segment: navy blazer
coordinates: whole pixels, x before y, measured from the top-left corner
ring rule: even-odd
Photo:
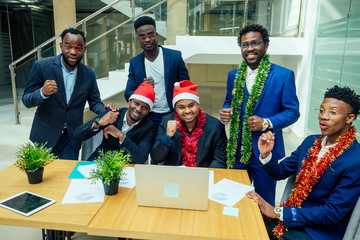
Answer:
[[[81,63],[78,64],[77,77],[73,92],[69,102],[67,105],[61,62],[61,53],[60,55],[39,60],[34,63],[31,71],[29,79],[26,85],[22,99],[24,105],[28,108],[37,107],[30,134],[30,138],[31,142],[46,143],[48,147],[54,147],[59,139],[63,130],[65,123],[67,124],[68,135],[72,146],[77,152],[81,146],[81,142],[72,138],[73,133],[77,127],[83,124],[83,113],[86,101],[89,103],[90,110],[98,114],[103,111],[104,106],[100,99],[100,95],[96,81],[95,72],[88,67]],[[51,95],[45,100],[41,98],[40,91],[46,80],[55,80],[58,88],[56,93]]]
[[[181,55],[180,51],[165,48],[160,46],[163,50],[164,64],[164,70],[165,86],[167,101],[171,111],[174,111],[172,104],[173,95],[174,83],[184,80],[190,80],[187,69]],[[130,97],[147,76],[146,76],[144,60],[144,51],[138,55],[132,58],[130,62],[129,72],[127,84],[125,91],[125,98],[128,102]]]
[[[309,195],[303,202],[301,208],[294,208],[293,210],[289,207],[284,207],[283,211],[284,227],[299,227],[303,226],[312,239],[323,240],[333,239],[331,240],[342,239],[353,209],[360,194],[360,144],[356,141],[336,159],[331,164],[321,177]],[[293,153],[278,164],[278,161],[273,159],[262,167],[275,179],[278,180],[284,179],[295,173],[299,173],[302,162],[309,154],[309,150],[313,145],[316,138],[320,138],[320,135],[314,135],[306,138],[298,148]]]
[[[283,140],[282,129],[296,122],[300,115],[299,110],[299,102],[296,93],[294,74],[293,71],[272,63],[260,97],[257,103],[255,104],[253,114],[263,118],[268,118],[271,122],[273,126],[273,132],[276,132],[275,139],[275,143],[272,155],[278,159],[284,158],[285,154],[284,144]],[[226,98],[224,103],[223,108],[230,108],[233,97],[232,93],[234,86],[234,81],[237,73],[237,69],[234,69],[228,73],[227,88]],[[255,157],[258,158],[259,154],[258,146],[257,142],[263,131],[252,131],[252,144]],[[242,126],[240,126],[238,131],[242,131]],[[239,106],[240,115],[241,113],[241,106]]]
[[[203,128],[203,134],[199,137],[198,144],[198,149],[196,159],[196,167],[222,168],[226,168],[226,150],[227,140],[224,126],[218,119],[206,114],[206,122]],[[162,138],[166,135],[167,123],[170,120],[174,120],[174,112],[164,116],[160,125],[158,131],[154,146],[151,152],[151,157],[154,162],[161,163],[165,165],[173,165],[177,166],[182,164],[181,156],[182,148],[182,141],[180,133],[178,129],[176,130],[175,134],[172,138],[172,143],[170,147],[167,146],[162,143]]]
[[[102,149],[103,151],[116,150],[124,149],[126,153],[129,153],[133,162],[139,164],[144,163],[147,159],[154,142],[156,134],[156,129],[154,123],[146,116],[133,128],[127,132],[124,142],[120,145],[119,139],[109,135],[107,139],[104,137],[102,142],[92,155],[90,156],[88,160],[94,160],[98,155],[98,151]],[[78,127],[75,131],[74,136],[75,139],[83,141],[102,131],[99,130],[95,131],[91,129],[95,119],[100,118],[106,114],[110,109],[92,120],[83,125]],[[123,124],[123,120],[125,115],[127,111],[127,108],[121,108],[119,111],[119,115],[116,121],[112,124],[116,127],[121,130]]]

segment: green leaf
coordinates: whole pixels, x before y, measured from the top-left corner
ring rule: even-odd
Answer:
[[[21,171],[28,172],[34,172],[40,169],[41,169],[53,161],[53,160],[58,157],[56,156],[51,152],[53,150],[50,148],[46,148],[46,143],[43,144],[35,143],[28,142],[21,146],[18,150],[16,154],[16,158],[17,160],[15,164]]]
[[[124,154],[124,148],[119,151],[107,151],[105,152],[102,150],[99,151],[99,156],[95,160],[97,163],[96,169],[94,169],[90,172],[90,176],[95,182],[95,179],[102,179],[103,183],[108,185],[112,182],[119,180],[125,176],[123,170],[128,163],[132,162],[130,154]]]

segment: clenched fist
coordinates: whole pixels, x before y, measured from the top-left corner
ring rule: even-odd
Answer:
[[[228,123],[230,120],[230,118],[233,113],[233,112],[232,108],[224,108],[220,110],[220,119],[222,123]]]
[[[167,132],[166,132],[168,137],[171,138],[173,137],[176,131],[177,127],[178,124],[176,120],[169,120],[167,123]]]
[[[55,81],[56,80],[46,80],[42,88],[42,93],[44,96],[48,96],[53,94],[57,92],[57,85]]]

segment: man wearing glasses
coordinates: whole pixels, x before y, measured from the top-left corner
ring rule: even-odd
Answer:
[[[154,87],[155,93],[155,100],[152,112],[149,113],[149,116],[156,125],[159,125],[163,116],[173,111],[172,102],[174,83],[183,80],[189,79],[188,71],[182,58],[181,52],[158,46],[157,39],[156,25],[154,19],[148,16],[144,16],[139,18],[134,22],[134,26],[140,46],[144,51],[130,60],[129,72],[127,85],[125,91],[125,98],[128,102],[129,98],[141,83],[146,82]]]
[[[292,154],[279,163],[272,158],[274,142],[274,135],[269,131],[262,134],[258,142],[258,147],[261,155],[260,160],[264,169],[277,180],[285,179],[296,173],[296,178],[288,200],[276,207],[266,202],[256,193],[248,191],[247,196],[255,201],[259,206],[261,211],[267,218],[264,222],[268,232],[270,239],[288,239],[315,240],[359,239],[354,234],[353,238],[343,238],[351,215],[360,194],[360,145],[356,139],[357,131],[353,124],[359,114],[360,104],[360,95],[348,87],[334,86],[326,91],[318,113],[318,122],[321,135],[309,135]]]
[[[276,181],[259,166],[259,153],[257,141],[262,133],[271,130],[275,135],[275,143],[273,151],[273,157],[278,160],[284,157],[285,153],[282,133],[282,129],[296,122],[299,117],[299,103],[296,94],[294,75],[293,71],[272,63],[269,56],[266,52],[269,45],[269,35],[266,29],[260,25],[255,24],[247,26],[241,30],[238,39],[238,45],[240,46],[243,60],[237,69],[232,70],[228,73],[226,98],[224,103],[223,108],[220,112],[220,120],[225,124],[230,123],[230,133],[227,151],[227,156],[228,166],[239,169],[246,169],[257,193],[269,203],[274,205]]]

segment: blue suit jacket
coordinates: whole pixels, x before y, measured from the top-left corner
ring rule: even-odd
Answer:
[[[110,135],[106,138],[104,137],[100,145],[89,158],[88,160],[92,160],[96,158],[99,150],[107,151],[124,149],[128,153],[130,154],[133,162],[139,164],[143,164],[147,159],[154,142],[156,134],[156,129],[154,123],[146,116],[133,128],[127,132],[124,142],[120,146],[119,139],[114,137]],[[83,141],[97,134],[102,131],[95,131],[91,129],[95,119],[100,118],[106,114],[109,110],[96,117],[92,120],[77,128],[74,134],[74,138]],[[112,124],[120,130],[122,129],[123,121],[125,115],[127,111],[127,108],[122,108],[118,111],[119,115],[116,121]]]
[[[181,55],[180,51],[168,49],[160,46],[162,48],[163,52],[164,61],[165,85],[167,101],[171,111],[174,111],[172,104],[174,84],[176,82],[184,80],[190,80],[187,69]],[[129,72],[127,85],[125,91],[125,99],[128,101],[130,97],[147,76],[146,76],[144,60],[144,51],[130,60]]]
[[[196,159],[196,167],[222,168],[226,168],[226,148],[227,140],[224,126],[218,119],[206,114],[206,122],[203,128],[203,134],[199,137],[198,144],[198,149]],[[174,120],[174,112],[164,116],[160,125],[158,131],[154,146],[151,152],[151,157],[154,162],[161,163],[165,165],[173,165],[177,166],[182,164],[181,156],[182,148],[182,138],[178,128],[175,133],[175,134],[172,138],[172,142],[170,148],[162,143],[162,139],[165,138],[169,139],[166,134],[167,122],[170,120]]]
[[[300,208],[294,208],[293,210],[289,207],[285,207],[283,211],[284,227],[299,227],[304,226],[307,233],[314,239],[320,240],[337,239],[342,239],[344,234],[353,209],[360,194],[360,144],[356,141],[336,159],[331,164],[322,176]],[[300,146],[287,158],[281,161],[279,165],[277,160],[273,160],[262,166],[274,179],[279,180],[284,179],[291,175],[300,171],[303,159],[308,156],[309,150],[320,135],[314,135],[306,138]]]
[[[259,100],[255,105],[253,114],[263,118],[268,118],[271,122],[273,126],[273,132],[276,132],[275,139],[275,143],[273,151],[273,157],[277,159],[282,159],[285,155],[284,145],[282,133],[282,129],[296,122],[300,115],[299,110],[299,103],[296,94],[294,75],[293,71],[290,70],[275,64],[271,64],[267,79],[266,80]],[[237,69],[233,69],[228,73],[226,98],[224,103],[223,108],[230,108],[233,97],[232,93],[234,86],[234,81],[237,73]],[[258,149],[257,142],[260,136],[264,132],[260,131],[252,131],[252,144],[255,157],[258,158],[260,153]],[[239,106],[240,115],[245,113],[241,113],[241,107]],[[243,130],[241,125],[239,131]]]
[[[86,101],[88,101],[91,110],[98,114],[103,111],[104,106],[101,101],[99,92],[96,81],[95,72],[80,62],[78,66],[77,77],[71,99],[67,105],[61,63],[61,55],[53,57],[45,58],[35,62],[32,68],[29,79],[26,85],[22,99],[24,104],[28,108],[37,107],[30,135],[30,140],[34,142],[43,143],[47,142],[47,146],[51,148],[55,146],[61,135],[65,123],[66,121],[69,138],[72,145],[75,150],[80,150],[81,142],[73,139],[72,136],[75,129],[83,123],[83,112]],[[41,98],[40,91],[46,80],[55,80],[58,88],[56,93],[51,95],[45,100]]]

